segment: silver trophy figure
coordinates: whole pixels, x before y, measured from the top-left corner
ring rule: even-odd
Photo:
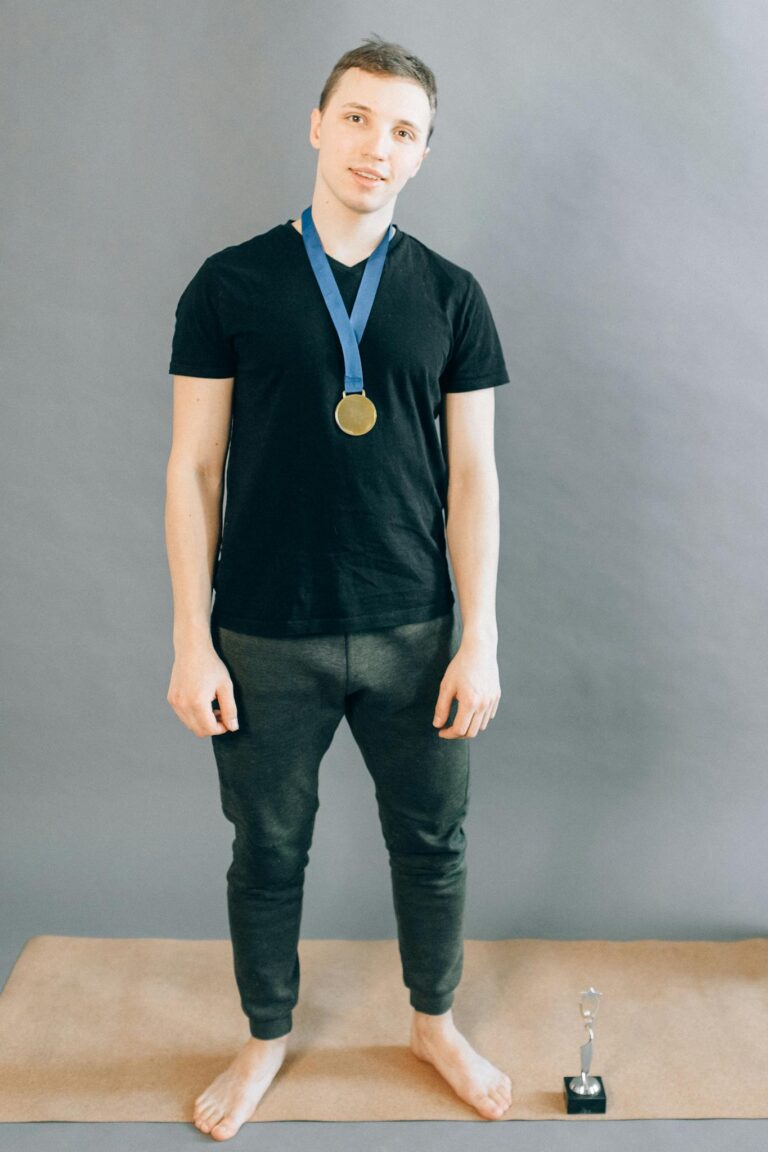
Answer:
[[[600,1077],[589,1075],[592,1057],[592,1046],[594,1038],[593,1026],[598,1010],[602,994],[591,986],[587,990],[582,991],[580,999],[580,1010],[588,1036],[586,1042],[580,1047],[581,1059],[581,1075],[566,1080],[566,1103],[568,1112],[604,1112],[606,1101],[603,1083]]]

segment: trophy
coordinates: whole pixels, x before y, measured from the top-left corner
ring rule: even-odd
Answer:
[[[592,1053],[592,1042],[594,1038],[593,1023],[597,1014],[601,993],[591,986],[588,990],[582,991],[580,1001],[580,1010],[588,1036],[587,1041],[580,1047],[581,1059],[581,1075],[572,1078],[564,1077],[564,1090],[567,1113],[604,1113],[606,1109],[606,1096],[602,1079],[598,1076],[589,1076]]]

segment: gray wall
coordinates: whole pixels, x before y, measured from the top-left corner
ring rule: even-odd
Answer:
[[[767,10],[751,2],[482,1],[477,11],[454,2],[316,5],[289,3],[6,3],[2,318],[5,359],[3,481],[5,516],[2,838],[4,964],[33,933],[226,938],[225,877],[233,829],[221,815],[212,746],[184,729],[165,701],[172,660],[171,599],[163,536],[164,475],[170,442],[171,380],[167,373],[175,301],[205,256],[298,214],[310,202],[316,157],[307,140],[310,113],[334,59],[372,31],[404,42],[437,72],[440,102],[431,155],[397,202],[396,222],[479,277],[492,304],[514,382],[497,392],[497,448],[503,520],[498,602],[502,699],[496,719],[473,743],[466,937],[724,937],[765,934],[768,717],[766,287]],[[325,759],[302,929],[305,937],[391,937],[396,932],[371,780],[345,722]]]

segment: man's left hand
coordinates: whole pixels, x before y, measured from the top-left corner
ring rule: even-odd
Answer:
[[[484,730],[496,713],[501,693],[495,645],[466,637],[462,641],[458,650],[449,664],[442,679],[432,725],[441,729],[437,734],[444,738],[474,738],[479,730]],[[458,699],[458,708],[452,725],[444,729],[440,726],[446,723],[454,697]]]

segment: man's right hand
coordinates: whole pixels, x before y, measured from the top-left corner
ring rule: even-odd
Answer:
[[[197,736],[204,737],[223,734],[238,729],[237,713],[232,682],[228,669],[217,653],[212,643],[188,647],[176,652],[167,699],[180,720]]]

